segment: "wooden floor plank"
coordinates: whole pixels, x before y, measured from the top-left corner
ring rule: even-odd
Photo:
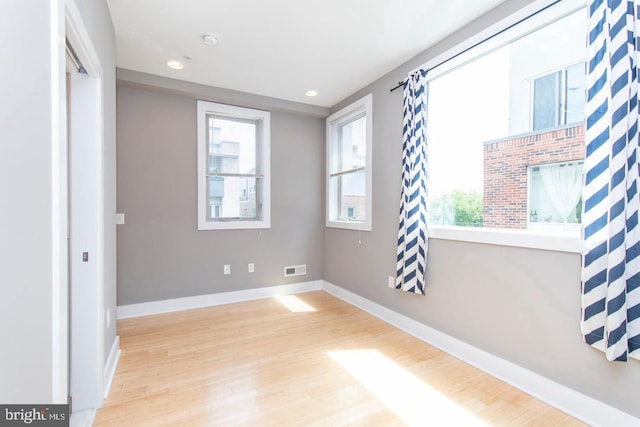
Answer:
[[[95,419],[94,426],[346,426],[462,425],[497,426],[579,426],[584,424],[565,414],[322,291],[295,296],[316,310],[308,312],[293,312],[275,299],[268,299],[117,321],[122,353],[109,397]]]

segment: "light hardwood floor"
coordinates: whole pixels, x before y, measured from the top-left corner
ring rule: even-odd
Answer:
[[[275,299],[269,299],[117,321],[122,353],[110,394],[103,409],[98,411],[94,426],[401,426],[575,426],[583,424],[567,415],[322,291]]]

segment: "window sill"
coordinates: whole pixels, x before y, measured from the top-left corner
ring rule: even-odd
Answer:
[[[257,229],[266,229],[270,228],[270,222],[265,220],[261,221],[215,221],[198,222],[198,231],[217,230],[234,230]]]
[[[361,231],[371,231],[371,224],[368,222],[348,221],[326,220],[326,227],[331,228],[343,229]]]
[[[581,238],[578,236],[569,236],[547,235],[533,232],[526,230],[513,230],[461,227],[431,226],[428,231],[429,238],[445,240],[453,240],[467,242],[526,248],[573,253],[581,253]]]

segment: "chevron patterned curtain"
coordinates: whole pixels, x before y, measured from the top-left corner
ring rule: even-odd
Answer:
[[[582,283],[582,305],[583,311],[581,327],[585,342],[604,351],[609,361],[626,361],[630,357],[640,359],[640,228],[638,221],[639,196],[638,121],[638,46],[640,34],[639,12],[640,0],[592,0],[589,7],[588,73],[587,81],[588,89],[586,133],[585,186],[583,192],[584,208],[583,219],[584,229]]]
[[[397,254],[397,271],[395,288],[410,292],[425,295],[424,279],[427,253],[427,242],[426,205],[427,190],[426,186],[427,164],[426,114],[427,108],[426,71],[420,70],[408,76],[404,86],[402,179]]]

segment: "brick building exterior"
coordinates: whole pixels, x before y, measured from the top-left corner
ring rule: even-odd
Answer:
[[[484,147],[483,226],[493,228],[526,229],[528,221],[528,168],[532,166],[585,159],[584,125],[573,125],[541,132],[535,132],[503,139],[485,142]]]

